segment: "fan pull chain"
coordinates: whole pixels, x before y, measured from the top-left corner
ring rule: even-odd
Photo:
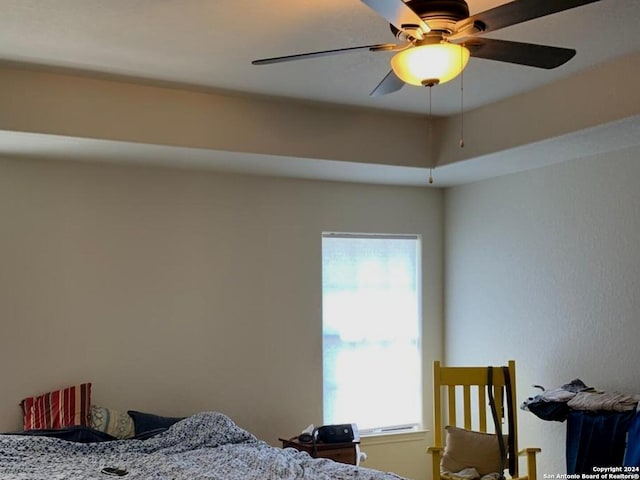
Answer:
[[[460,77],[460,137],[459,144],[460,148],[464,148],[464,69],[462,69]],[[463,51],[461,48],[460,52],[461,52],[460,58],[461,56],[461,66],[463,63]]]
[[[429,157],[430,163],[433,163],[433,129],[432,106],[432,85],[429,85],[428,88],[429,93],[428,100],[428,112],[429,134]],[[433,166],[430,166],[429,170],[429,174],[428,183],[433,185]]]

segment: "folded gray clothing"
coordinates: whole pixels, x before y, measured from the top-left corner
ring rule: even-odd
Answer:
[[[567,405],[574,410],[587,410],[594,411],[599,410],[624,412],[635,409],[640,401],[640,395],[616,393],[596,392],[578,392],[572,399],[568,401]]]
[[[570,382],[561,386],[561,388],[570,392],[574,392],[576,393],[584,391],[594,391],[593,387],[589,387],[583,382],[579,379],[575,379]]]
[[[595,389],[586,385],[581,379],[575,379],[570,382],[565,384],[560,387],[552,389],[545,389],[541,386],[535,385],[535,387],[543,389],[543,393],[540,394],[533,397],[530,397],[521,404],[521,409],[525,410],[529,410],[528,405],[541,402],[558,402],[565,403],[573,399],[578,392],[595,391]]]

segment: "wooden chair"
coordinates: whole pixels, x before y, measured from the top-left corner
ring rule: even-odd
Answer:
[[[489,406],[487,391],[488,367],[444,367],[436,360],[433,371],[434,397],[434,446],[428,449],[433,461],[433,480],[449,477],[441,475],[440,468],[441,459],[445,449],[444,440],[445,426],[449,425],[478,432],[495,433],[494,417]],[[518,452],[517,423],[517,403],[515,379],[515,361],[510,360],[507,367],[511,382],[506,382],[502,367],[493,367],[493,393],[497,415],[501,422],[503,435],[513,432],[508,445],[512,449],[508,452],[506,466],[511,462],[511,478],[521,480],[536,480],[536,454],[542,450],[538,448],[527,448]],[[509,396],[504,394],[507,383],[510,383],[513,423],[510,430],[505,409]],[[526,457],[526,475],[519,475],[518,460],[520,456]],[[517,452],[517,456],[510,458],[513,452]]]

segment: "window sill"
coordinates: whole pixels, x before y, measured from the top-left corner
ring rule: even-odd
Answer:
[[[363,448],[368,445],[377,445],[407,442],[415,442],[426,441],[426,436],[429,430],[412,430],[410,431],[377,433],[375,433],[360,436],[360,444]]]

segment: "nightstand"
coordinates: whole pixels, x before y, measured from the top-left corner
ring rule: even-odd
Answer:
[[[293,448],[300,451],[304,451],[314,458],[327,458],[339,462],[349,464],[356,465],[357,461],[357,455],[356,446],[360,442],[356,440],[351,442],[339,443],[330,443],[316,442],[315,446],[311,443],[303,443],[297,440],[297,436],[289,439],[279,438],[282,443],[282,448]]]

